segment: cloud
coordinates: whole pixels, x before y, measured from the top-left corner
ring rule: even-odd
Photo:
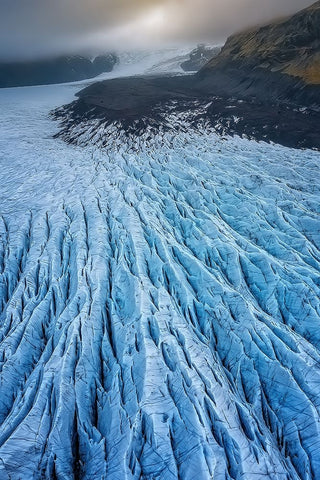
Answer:
[[[131,22],[144,15],[158,4],[156,0],[63,0],[1,0],[0,5],[0,57],[30,57],[66,51],[72,51],[85,48],[87,42],[91,43],[89,38],[100,31],[108,31]]]
[[[312,1],[308,0],[193,0],[176,0],[171,2],[169,8],[171,17],[180,17],[177,28],[174,32],[171,23],[167,33],[169,36],[173,35],[180,36],[182,39],[187,34],[190,39],[204,38],[223,38],[235,32],[244,28],[269,21],[277,17],[291,14],[309,5]]]
[[[235,0],[57,0],[2,0],[0,4],[0,59],[23,58],[69,53],[91,48],[100,50],[117,49],[126,49],[181,42],[213,41],[222,42],[231,33],[242,28],[269,20],[277,16],[292,13],[310,4],[310,0]]]

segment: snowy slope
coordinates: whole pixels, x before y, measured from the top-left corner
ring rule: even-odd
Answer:
[[[0,90],[0,148],[1,156],[0,189],[1,220],[0,267],[1,276],[0,359],[0,479],[119,480],[147,479],[176,480],[263,480],[320,479],[320,313],[319,152],[301,151],[236,138],[220,137],[211,132],[181,131],[179,135],[165,133],[133,139],[110,127],[86,147],[68,145],[52,138],[58,127],[47,115],[52,108],[70,101],[79,84]],[[127,72],[150,69],[145,60],[127,67]],[[103,150],[94,146],[105,142]]]

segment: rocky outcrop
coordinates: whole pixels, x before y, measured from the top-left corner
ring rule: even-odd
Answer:
[[[264,26],[233,35],[227,41],[220,54],[209,62],[201,71],[199,75],[203,83],[219,90],[224,89],[233,94],[256,97],[260,100],[291,103],[310,106],[318,106],[320,97],[320,0],[308,8],[301,11],[289,18]]]
[[[186,72],[196,72],[206,65],[210,60],[218,55],[221,50],[221,47],[209,47],[205,45],[201,44],[191,52],[189,56],[189,59],[181,63],[181,68]]]
[[[92,78],[104,72],[111,72],[118,60],[116,55],[112,54],[97,56],[94,60],[81,56],[66,56],[57,58],[37,60],[25,62],[13,62],[0,64],[0,87],[28,86],[34,85],[60,83],[76,81],[88,78]]]

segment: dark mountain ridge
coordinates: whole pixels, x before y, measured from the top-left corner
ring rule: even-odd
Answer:
[[[272,100],[280,103],[284,102],[297,105],[319,107],[320,91],[320,0],[311,6],[284,20],[233,35],[228,39],[220,54],[208,62],[198,74],[200,81],[204,83],[203,88],[215,88],[224,92],[233,93],[237,95],[257,97],[261,101],[267,101]]]
[[[201,44],[191,51],[189,55],[189,59],[182,62],[181,67],[185,72],[197,72],[203,67],[213,58],[218,55],[221,50],[221,47],[211,47]]]
[[[97,56],[92,60],[83,56],[66,56],[50,59],[45,59],[30,61],[25,61],[0,63],[0,88],[7,87],[27,86],[60,83],[76,81],[94,77],[102,73],[112,71],[118,60],[116,54],[106,54]]]
[[[257,67],[274,72],[278,71],[303,80],[309,85],[320,85],[320,0],[311,6],[284,20],[236,34],[229,37],[219,56],[210,60],[202,69],[202,73],[207,73],[220,66],[223,61],[229,62],[236,61],[248,62]]]

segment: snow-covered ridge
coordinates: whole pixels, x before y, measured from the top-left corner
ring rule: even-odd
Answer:
[[[75,86],[31,88],[33,99],[17,88],[15,104],[13,93],[0,93],[2,105],[0,148],[2,153],[0,179],[1,227],[0,258],[1,277],[0,356],[0,480],[59,479],[111,480],[136,479],[232,479],[313,480],[320,477],[319,387],[320,373],[320,315],[319,152],[301,151],[198,131],[162,132],[133,138],[110,126],[104,136],[103,149],[91,144],[84,149],[52,138],[58,127],[46,116],[49,110],[67,101]]]

